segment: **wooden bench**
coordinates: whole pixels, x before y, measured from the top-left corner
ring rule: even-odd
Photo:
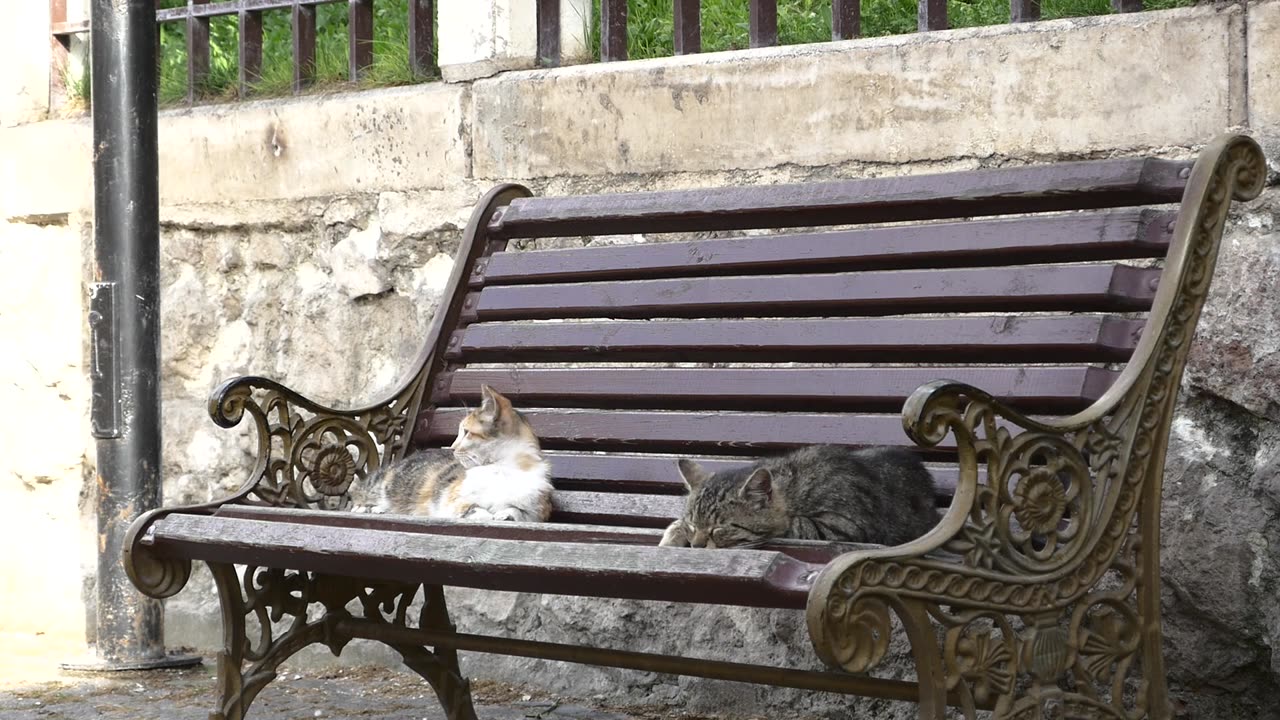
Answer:
[[[1001,718],[1169,716],[1161,654],[1158,547],[1163,456],[1184,361],[1208,287],[1230,201],[1254,198],[1264,185],[1265,159],[1252,139],[1232,135],[1213,141],[1194,163],[1153,158],[1113,159],[920,176],[760,187],[541,198],[516,185],[501,185],[482,198],[465,232],[449,289],[408,378],[390,397],[352,411],[327,408],[267,379],[246,376],[224,383],[210,397],[210,414],[224,428],[249,418],[257,430],[257,460],[240,492],[220,502],[148,512],[132,528],[124,560],[135,585],[155,598],[181,590],[194,560],[208,562],[220,594],[226,643],[218,658],[219,696],[214,718],[240,719],[281,662],[306,645],[322,642],[337,652],[353,637],[385,641],[433,685],[451,720],[475,717],[457,650],[517,655],[915,701],[921,718],[940,719],[950,704],[968,718],[990,708]],[[878,548],[791,541],[752,550],[661,549],[655,543],[682,505],[674,455],[701,456],[710,467],[733,466],[762,453],[812,443],[916,444],[928,457],[942,493],[937,529],[905,547]],[[457,633],[448,618],[442,586],[805,610],[814,649],[831,670],[816,672]],[[340,512],[352,480],[415,448],[446,446],[485,382],[524,408],[550,455],[558,494],[550,524],[483,524]],[[508,251],[510,240],[624,234],[692,233],[637,245]],[[898,630],[909,638],[917,681],[872,674]]]

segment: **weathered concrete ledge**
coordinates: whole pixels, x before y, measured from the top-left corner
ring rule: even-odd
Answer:
[[[203,107],[161,113],[159,132],[161,205],[311,198],[356,192],[439,189],[454,186],[469,175],[467,113],[469,87],[435,83],[411,87]],[[91,124],[86,120],[39,123],[0,131],[0,150],[8,161],[0,179],[0,216],[9,217],[54,214],[92,207]]]
[[[1151,147],[1196,145],[1228,126],[1244,123],[1243,97],[1232,97],[1243,71],[1243,9],[1211,7],[975,29],[667,59],[625,64],[598,64],[555,70],[512,73],[475,83],[473,106],[475,176],[522,179],[557,174],[646,173],[770,167],[785,163],[824,165],[846,161],[902,163],[956,157],[1072,155]]]

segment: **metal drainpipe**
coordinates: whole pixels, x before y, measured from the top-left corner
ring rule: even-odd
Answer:
[[[199,657],[166,655],[161,602],[143,597],[127,579],[121,561],[124,536],[131,521],[161,502],[159,361],[159,270],[156,13],[154,0],[93,0],[91,22],[94,189],[94,276],[90,285],[89,322],[91,336],[92,432],[97,444],[96,506],[98,525],[98,559],[96,593],[96,659],[87,663],[67,663],[64,667],[81,670],[123,670],[192,665],[201,661]]]

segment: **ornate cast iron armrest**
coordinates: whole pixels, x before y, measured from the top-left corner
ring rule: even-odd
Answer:
[[[887,648],[890,633],[889,610],[893,610],[922,642],[932,642],[927,605],[966,605],[1014,610],[1035,602],[1036,592],[1022,581],[1043,573],[1084,542],[1087,533],[1081,532],[1082,510],[1092,502],[1089,465],[1073,434],[1083,439],[1089,431],[1074,425],[1045,424],[1022,414],[975,387],[943,379],[918,388],[907,401],[903,414],[904,430],[921,447],[933,447],[954,433],[959,461],[959,478],[951,505],[938,525],[924,536],[900,546],[850,552],[830,562],[816,580],[808,601],[808,622],[815,649],[826,663],[853,672],[864,672],[876,666]],[[988,467],[985,483],[978,471],[980,461]],[[944,559],[936,551],[945,551],[964,560]]]
[[[172,512],[211,514],[224,504],[237,503],[340,509],[348,502],[346,492],[352,482],[377,469],[383,460],[403,450],[410,425],[409,415],[422,385],[415,374],[402,388],[383,400],[361,408],[342,410],[323,406],[274,381],[256,376],[237,377],[223,383],[211,393],[208,405],[211,419],[222,428],[232,428],[249,416],[255,425],[257,445],[255,463],[246,480],[233,495],[204,504],[156,509],[139,517],[130,528],[124,559],[127,572],[138,589],[153,597],[169,597],[183,588],[190,574],[190,560],[156,556],[143,541],[154,523]]]

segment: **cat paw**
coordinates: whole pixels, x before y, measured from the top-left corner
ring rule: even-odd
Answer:
[[[479,521],[487,521],[494,520],[495,516],[487,509],[479,507],[472,507],[460,516],[464,519]]]
[[[513,510],[506,510],[494,514],[494,520],[501,521],[518,521],[522,519],[520,512]]]
[[[689,547],[690,543],[685,526],[680,521],[676,521],[667,528],[658,546],[679,547]]]

